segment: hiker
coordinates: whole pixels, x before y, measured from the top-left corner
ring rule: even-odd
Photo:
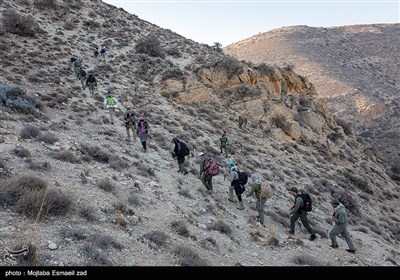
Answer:
[[[226,177],[229,182],[230,182],[229,189],[229,193],[228,200],[232,202],[236,202],[233,197],[233,191],[234,189],[239,202],[239,205],[238,209],[240,210],[244,210],[244,207],[241,195],[244,191],[244,187],[240,185],[239,180],[239,171],[234,162],[230,161],[226,163],[228,167],[229,168],[228,173],[224,175],[224,181]]]
[[[98,50],[96,48],[94,52],[95,62],[97,66],[99,63],[99,56],[100,54]]]
[[[74,73],[78,80],[79,80],[79,74],[82,64],[82,63],[77,57],[76,59],[73,63],[74,71]]]
[[[92,71],[89,71],[88,77],[86,79],[86,85],[89,89],[90,96],[93,97],[94,95],[94,88],[97,87],[97,82]]]
[[[126,111],[124,114],[124,119],[127,135],[127,140],[130,141],[130,130],[132,130],[132,134],[135,141],[136,139],[136,133],[135,129],[136,127],[136,123],[135,119],[137,115],[137,113],[129,106],[127,106]]]
[[[333,200],[332,198],[331,204],[334,209],[334,210],[332,217],[333,221],[334,219],[335,224],[334,226],[329,233],[329,236],[331,240],[331,245],[329,245],[333,248],[338,248],[337,238],[336,238],[339,234],[344,238],[348,246],[350,248],[345,250],[353,254],[356,251],[351,237],[350,234],[347,229],[347,215],[345,206],[341,203],[340,203],[338,199],[334,198]]]
[[[117,106],[117,101],[115,97],[114,98],[110,90],[108,90],[108,91],[106,94],[106,98],[105,98],[103,103],[106,108],[108,108],[110,115],[110,120],[111,124],[114,124],[115,110],[115,109]]]
[[[74,69],[74,62],[78,59],[75,57],[71,57],[70,60],[71,65],[72,69],[73,71]]]
[[[180,172],[184,174],[184,175],[188,174],[187,168],[185,162],[185,155],[183,155],[182,143],[183,144],[185,144],[175,137],[171,141],[175,144],[174,149],[172,154],[174,158],[177,158],[178,165],[179,169],[178,172]]]
[[[239,127],[240,129],[245,128],[245,127],[247,123],[247,118],[246,118],[243,116],[239,116],[238,123],[239,121]]]
[[[105,46],[103,46],[100,51],[101,58],[105,59],[103,60],[106,61],[107,61],[107,53],[109,49]]]
[[[290,220],[290,227],[289,234],[292,235],[294,234],[295,224],[299,217],[303,225],[311,235],[310,238],[311,242],[317,238],[315,234],[315,233],[311,227],[308,222],[307,213],[308,215],[307,211],[302,210],[303,204],[303,200],[300,194],[298,194],[298,190],[296,187],[292,187],[289,189],[289,193],[295,198],[294,201],[294,205],[291,207],[290,212],[291,215]]]
[[[148,136],[150,127],[144,117],[144,114],[142,114],[139,119],[139,121],[137,127],[136,132],[142,144],[144,152],[148,151],[147,150],[146,143]]]
[[[85,70],[81,67],[80,66],[79,74],[79,78],[81,82],[82,88],[84,91],[85,89],[85,84],[86,86],[85,82],[87,77],[87,74]]]
[[[268,198],[261,193],[261,179],[255,174],[253,174],[250,176],[253,182],[249,184],[250,188],[251,188],[249,192],[247,193],[246,197],[249,197],[255,194],[256,200],[256,209],[258,212],[258,219],[261,225],[264,225],[264,206]]]
[[[225,152],[225,157],[228,157],[227,147],[228,143],[228,139],[226,135],[226,131],[223,131],[222,137],[218,139],[220,140],[220,153],[222,154],[224,150]]]
[[[207,155],[207,157],[203,152],[199,152],[199,157],[201,158],[200,163],[200,171],[199,176],[203,184],[206,188],[209,194],[211,194],[213,190],[212,179],[212,177],[218,174],[219,173],[219,169],[218,165],[215,160],[211,157]]]

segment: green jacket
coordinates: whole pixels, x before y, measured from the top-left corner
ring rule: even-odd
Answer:
[[[252,182],[254,183],[249,183],[248,186],[250,186],[251,189],[250,190],[247,194],[246,197],[249,197],[253,195],[253,192],[258,200],[259,199],[262,197],[260,197],[261,191],[261,184],[259,183]]]
[[[223,136],[219,139],[220,141],[220,146],[222,147],[226,147],[228,144],[228,140],[227,136]]]

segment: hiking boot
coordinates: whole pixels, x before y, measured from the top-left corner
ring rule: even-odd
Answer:
[[[233,198],[229,198],[227,199],[231,202],[235,202],[234,203],[236,202]]]
[[[312,241],[316,239],[318,237],[314,234],[311,235],[309,240]]]
[[[183,174],[186,175],[188,174],[188,171],[184,170],[186,171],[183,171]]]
[[[211,196],[212,192],[212,189],[208,189],[207,191]]]
[[[357,251],[354,249],[346,249],[346,251],[351,253],[355,253]]]
[[[340,246],[336,245],[330,245],[330,247],[334,248],[338,248]]]
[[[290,235],[294,235],[294,231],[289,230],[288,233]]]
[[[237,209],[242,210],[244,210],[245,209],[243,203],[243,201],[239,202],[239,207],[238,205]]]

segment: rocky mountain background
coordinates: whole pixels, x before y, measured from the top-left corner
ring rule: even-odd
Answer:
[[[399,184],[388,175],[388,164],[378,159],[369,143],[350,131],[346,122],[338,123],[311,80],[299,74],[291,67],[249,63],[224,54],[220,48],[199,44],[100,1],[0,0],[0,59],[0,242],[2,266],[270,266],[399,266]],[[224,170],[229,159],[235,161],[241,170],[259,175],[273,190],[273,197],[266,202],[266,227],[256,222],[255,197],[244,197],[245,210],[237,210],[237,203],[228,202],[228,183],[221,174],[213,178],[214,190],[210,195],[199,179],[199,151],[213,155]],[[293,199],[286,189],[293,186],[307,190],[313,198],[314,209],[308,216],[318,238],[312,242],[299,222],[294,236],[287,235]],[[330,199],[339,196],[348,209],[349,227],[358,252],[348,254],[346,242],[339,237],[339,249],[331,249],[328,233],[333,226]],[[145,115],[150,125],[149,151],[144,152],[138,139],[128,141],[122,116],[128,104]],[[73,74],[70,59],[73,55],[82,58],[85,69],[94,71],[99,84],[93,99]],[[173,136],[185,141],[192,151],[187,160],[190,172],[186,176],[177,172],[177,162],[171,156]],[[113,126],[102,104],[107,90],[111,90],[118,100],[117,120]],[[219,138],[225,130],[230,140],[228,159],[219,153]],[[109,46],[108,59],[96,64],[92,53],[102,45]],[[26,244],[30,253],[10,258],[7,250],[20,250]],[[240,115],[248,119],[247,126],[239,130],[237,120]]]
[[[239,59],[259,63],[275,64],[281,67],[290,65],[296,72],[312,81],[317,91],[327,104],[330,110],[341,122],[347,122],[353,133],[362,137],[372,145],[377,156],[388,163],[397,174],[400,164],[400,114],[400,59],[398,55],[400,48],[398,41],[400,34],[400,24],[371,24],[369,25],[355,25],[330,28],[320,28],[304,26],[296,26],[284,27],[256,35],[225,47],[224,52]]]

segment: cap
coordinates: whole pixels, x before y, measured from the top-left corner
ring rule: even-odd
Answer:
[[[228,163],[227,161],[227,166],[233,166],[236,164],[234,162],[230,161]]]
[[[337,198],[333,198],[330,203],[333,204],[339,205],[340,203],[338,199]]]
[[[198,156],[203,156],[205,154],[203,152],[199,152]]]

